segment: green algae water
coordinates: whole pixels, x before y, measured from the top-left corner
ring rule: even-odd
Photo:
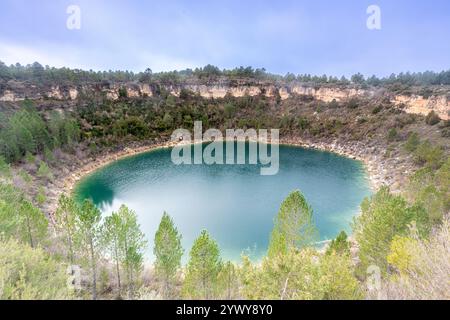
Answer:
[[[266,252],[274,219],[283,200],[292,190],[300,189],[313,209],[315,222],[318,229],[321,241],[332,239],[342,230],[351,231],[350,224],[363,198],[370,194],[369,184],[362,162],[327,152],[290,146],[280,145],[280,165],[278,174],[270,176],[260,175],[260,166],[247,164],[241,165],[174,165],[171,160],[171,149],[163,148],[118,160],[87,176],[79,182],[75,189],[75,197],[79,201],[90,197],[106,216],[117,209],[123,204],[136,211],[143,231],[146,235],[149,243],[147,258],[152,261],[153,238],[164,210],[170,214],[183,237],[182,244],[186,251],[184,262],[195,239],[204,228],[219,242],[223,258],[239,261],[242,252],[248,255],[254,260],[261,258]]]

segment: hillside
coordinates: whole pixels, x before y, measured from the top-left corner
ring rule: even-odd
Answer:
[[[105,226],[100,227],[100,213],[88,199],[81,207],[70,199],[71,187],[84,175],[118,158],[160,146],[167,146],[173,131],[179,128],[192,129],[194,121],[202,121],[204,130],[214,127],[222,131],[228,128],[280,128],[280,141],[284,143],[328,150],[364,161],[375,195],[361,204],[361,214],[355,221],[352,238],[340,237],[331,242],[327,255],[310,247],[294,247],[284,252],[277,242],[260,265],[243,259],[242,265],[215,262],[218,270],[207,284],[218,284],[223,271],[234,274],[227,297],[256,299],[279,298],[279,283],[285,283],[293,271],[297,278],[287,294],[289,298],[346,299],[373,298],[366,286],[366,269],[373,263],[382,268],[385,294],[393,298],[414,297],[414,293],[428,298],[428,293],[418,289],[419,279],[435,284],[445,271],[445,257],[435,262],[441,273],[431,277],[424,271],[433,265],[408,264],[410,254],[424,259],[443,250],[436,239],[445,238],[448,227],[449,193],[448,178],[450,145],[449,86],[445,84],[405,84],[401,80],[382,80],[377,84],[356,78],[351,81],[343,79],[276,76],[254,71],[248,74],[201,74],[145,74],[116,73],[101,75],[82,71],[30,69],[36,72],[14,74],[11,66],[9,76],[2,75],[0,85],[0,221],[14,221],[0,226],[7,237],[8,247],[15,252],[26,251],[15,240],[44,248],[46,252],[28,252],[42,260],[47,253],[67,263],[81,265],[88,280],[77,296],[86,297],[91,289],[93,298],[97,298],[97,269],[101,269],[105,278],[100,295],[107,298],[122,294],[120,284],[114,281],[115,271],[102,246],[95,247],[96,255],[86,255],[94,246],[86,236],[95,230],[111,245],[111,234],[103,234]],[[126,279],[129,298],[139,297],[136,286],[153,296],[197,298],[223,297],[225,293],[197,292],[189,277],[185,280],[181,275],[190,270],[179,262],[169,280],[148,267],[142,279],[144,245],[138,241],[132,256],[123,255],[120,265],[129,269],[118,271],[117,277],[135,272],[136,277]],[[285,201],[307,214],[308,206],[300,192],[293,192]],[[119,219],[130,219],[136,239],[143,237],[132,211],[122,206]],[[214,251],[217,246],[205,230],[198,241]],[[72,248],[72,232],[81,237],[80,247]],[[313,275],[319,275],[308,288],[298,289]],[[170,280],[171,286],[170,296],[161,284]],[[400,276],[414,289],[395,282]],[[437,289],[430,296],[446,296]],[[174,222],[169,220],[162,224],[169,228]],[[0,253],[7,262],[9,252]],[[280,219],[284,218],[282,205],[280,209]],[[290,266],[286,275],[282,266]],[[91,214],[94,220],[84,221]],[[262,287],[260,277],[265,279]]]
[[[449,119],[450,101],[450,86],[441,87],[415,88],[410,92],[402,93],[393,92],[390,88],[355,85],[320,84],[316,85],[298,82],[274,81],[256,81],[252,79],[240,79],[236,81],[232,81],[227,78],[223,78],[205,83],[197,79],[175,84],[167,84],[159,81],[151,82],[115,82],[103,81],[96,83],[89,83],[78,85],[54,85],[47,87],[42,87],[25,82],[9,81],[0,85],[0,101],[7,102],[21,101],[25,99],[37,100],[42,99],[46,100],[51,99],[62,101],[71,100],[77,100],[79,95],[105,95],[107,99],[116,100],[120,97],[121,91],[130,98],[149,97],[157,95],[160,90],[165,90],[178,97],[185,90],[195,93],[204,98],[222,98],[226,96],[237,97],[262,95],[266,97],[276,97],[283,100],[296,96],[305,96],[326,102],[336,101],[341,102],[355,97],[360,98],[377,98],[382,97],[393,104],[408,113],[427,115],[430,111],[434,111],[444,120]],[[426,95],[422,91],[427,91]]]

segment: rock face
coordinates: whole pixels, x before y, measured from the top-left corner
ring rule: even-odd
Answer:
[[[16,82],[11,85],[7,84],[6,90],[0,91],[0,101],[11,102],[22,100],[26,98],[33,99],[49,98],[57,100],[76,100],[81,92],[101,93],[105,95],[107,99],[116,100],[120,97],[119,90],[125,88],[128,98],[136,98],[154,95],[158,86],[163,88],[178,97],[183,90],[187,90],[206,98],[223,98],[228,95],[236,97],[263,95],[267,97],[278,97],[283,100],[287,99],[295,95],[309,96],[315,99],[326,102],[337,101],[344,101],[356,97],[364,97],[369,98],[383,93],[395,105],[402,108],[405,112],[410,113],[426,115],[433,109],[441,119],[449,120],[450,106],[448,97],[444,95],[426,98],[418,95],[395,95],[383,89],[362,89],[351,87],[340,87],[325,85],[316,87],[299,83],[259,82],[245,82],[231,83],[224,81],[218,81],[206,84],[198,83],[187,83],[174,85],[152,85],[144,83],[104,83],[88,84],[81,86],[53,86],[46,92],[42,92],[35,86],[29,86]]]
[[[70,88],[72,89],[69,89],[69,98],[72,100],[76,100],[78,96],[78,90],[74,88]]]
[[[46,95],[49,97],[58,100],[63,100],[64,98],[64,97],[61,91],[57,85],[56,87],[52,87],[50,92]]]
[[[4,95],[0,96],[0,101],[11,102],[17,101],[23,99],[16,97],[15,93],[9,90],[7,90],[2,94]]]
[[[353,88],[347,89],[332,88],[322,87],[316,89],[312,87],[300,86],[294,86],[291,90],[294,94],[303,95],[308,95],[312,96],[316,99],[321,100],[326,102],[330,102],[334,100],[338,101],[342,101],[356,96],[360,96],[369,95],[373,96],[375,92],[373,91],[367,91]]]
[[[433,96],[427,99],[421,96],[415,95],[410,96],[398,95],[400,96],[395,96],[393,102],[397,105],[405,105],[405,111],[412,113],[426,115],[433,110],[438,114],[441,119],[448,120],[450,111],[450,104],[446,96]]]

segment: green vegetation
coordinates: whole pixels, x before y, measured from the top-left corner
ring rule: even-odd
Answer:
[[[37,172],[37,176],[48,180],[52,180],[53,176],[51,171],[47,164],[45,162],[41,161]]]
[[[268,256],[271,257],[280,254],[285,254],[294,249],[299,249],[312,242],[317,232],[313,220],[313,213],[311,208],[302,194],[298,191],[293,191],[282,203],[278,214],[275,220],[275,225],[271,235],[268,252]]]
[[[36,285],[45,286],[44,277],[52,277],[56,266],[61,272],[56,280],[60,281],[62,274],[64,287],[67,290],[68,275],[64,273],[68,266],[81,265],[83,269],[82,277],[87,276],[90,280],[86,290],[71,292],[83,295],[90,288],[92,298],[96,299],[98,295],[98,288],[104,287],[105,280],[104,267],[99,268],[105,254],[109,254],[114,262],[118,286],[118,296],[121,295],[121,278],[122,271],[126,276],[127,291],[129,297],[133,297],[135,290],[135,285],[140,282],[140,272],[142,271],[143,255],[146,245],[143,234],[137,222],[135,213],[124,206],[102,222],[100,211],[87,199],[80,206],[72,199],[64,195],[60,197],[59,205],[54,217],[57,237],[53,239],[48,230],[48,221],[41,211],[30,202],[24,198],[22,193],[11,185],[0,184],[0,243],[8,248],[15,246],[19,247],[28,255],[19,260],[17,256],[8,257],[6,251],[0,253],[0,283],[5,282],[9,290],[19,290],[15,292],[7,292],[9,298],[25,298],[28,294],[31,298],[34,292],[19,293],[20,290],[33,290],[33,278],[26,274],[34,271],[31,267],[33,263],[40,263],[37,259],[48,260],[48,274],[45,273],[45,268],[35,269],[42,274],[35,274],[42,278],[42,282]],[[23,275],[18,267],[17,271],[17,277],[24,277],[17,280],[17,288],[14,289],[14,282],[10,282],[8,274],[1,274],[9,269],[9,265],[4,266],[6,259],[12,258],[13,263],[23,264],[28,268]],[[53,292],[50,285],[49,291],[36,292],[35,298],[58,298],[59,292]],[[50,241],[62,246],[45,254],[42,253],[47,250]],[[99,270],[102,270],[99,285]]]
[[[120,236],[123,226],[123,221],[121,221],[121,217],[116,213],[113,213],[112,215],[105,218],[105,222],[103,228],[103,244],[106,250],[110,255],[112,259],[115,266],[115,270],[117,282],[118,295],[120,298],[122,289],[121,274],[121,263],[123,260],[123,250],[121,246],[121,236]]]
[[[411,177],[408,203],[401,195],[394,195],[384,186],[372,197],[364,200],[361,206],[362,214],[355,219],[354,235],[359,247],[357,266],[352,261],[351,245],[345,232],[341,232],[322,253],[314,247],[315,231],[312,210],[299,190],[294,191],[284,200],[276,217],[267,256],[257,265],[244,256],[241,265],[222,261],[219,246],[205,229],[191,247],[187,266],[181,266],[181,257],[184,251],[181,245],[181,236],[169,215],[164,213],[155,236],[155,274],[160,283],[155,289],[162,298],[182,297],[192,299],[242,298],[253,299],[351,299],[372,298],[375,293],[365,289],[366,270],[373,265],[381,268],[384,293],[393,298],[404,297],[445,297],[446,258],[443,237],[448,240],[448,221],[443,217],[448,208],[450,163],[448,161],[435,172],[428,166]],[[93,298],[113,292],[117,298],[126,296],[131,299],[139,295],[140,287],[150,285],[142,281],[143,259],[146,242],[137,222],[135,213],[124,206],[110,216],[101,219],[99,210],[88,199],[80,205],[70,198],[61,196],[55,218],[57,236],[63,248],[47,253],[48,238],[46,218],[11,185],[2,184],[0,190],[0,231],[2,235],[0,250],[0,277],[3,288],[2,295],[8,299],[34,298],[39,299],[85,297],[89,289]],[[84,275],[89,275],[87,283],[74,290],[67,290],[65,268],[80,264]],[[420,288],[423,281],[434,288],[428,293]],[[437,225],[440,233],[430,231]],[[105,266],[104,255],[111,259]],[[434,193],[430,194],[429,185],[433,186]],[[51,273],[52,282],[45,283]],[[437,200],[437,204],[429,201],[430,197]],[[21,221],[19,226],[14,221]]]
[[[427,115],[425,120],[427,124],[432,126],[437,124],[441,121],[439,116],[432,110],[433,111],[430,111],[428,115]]]
[[[387,140],[390,142],[395,141],[397,139],[398,135],[397,130],[395,128],[391,128],[388,132],[387,136]]]
[[[439,168],[444,160],[444,153],[443,149],[439,146],[433,146],[429,140],[426,140],[418,145],[414,153],[414,159],[417,164],[435,169]]]
[[[20,243],[17,240],[11,239],[9,240],[0,240],[0,299],[28,300],[69,299],[73,297],[67,286],[67,278],[66,271],[61,264],[47,253],[41,248],[32,249],[29,245]]]
[[[52,117],[47,123],[42,117],[35,108],[30,100],[25,100],[23,109],[14,113],[11,117],[7,118],[0,126],[0,154],[10,163],[18,161],[27,155],[27,161],[31,160],[30,158],[33,154],[42,153],[46,150],[52,150],[58,147],[63,147],[66,149],[73,147],[74,143],[79,141],[80,132],[77,122],[71,118],[63,118],[52,112]]]
[[[261,267],[255,266],[245,257],[242,269],[243,294],[246,298],[253,299],[352,299],[361,298],[359,284],[353,273],[349,254],[343,250],[335,250],[335,248],[343,249],[343,234],[339,235],[338,245],[333,245],[328,255],[321,254],[312,247],[316,232],[312,217],[312,211],[302,194],[298,191],[294,191],[286,198],[282,204],[276,220],[269,248],[269,254],[263,261]]]
[[[239,272],[239,268],[233,263],[227,260],[222,266],[220,272],[218,276],[218,290],[219,292],[218,297],[222,299],[226,299],[230,300],[235,299],[240,296],[240,287]]]
[[[362,297],[357,279],[353,275],[350,258],[344,255],[338,255],[334,253],[330,255],[321,255],[312,248],[305,248],[299,251],[293,250],[283,255],[278,255],[272,258],[268,257],[263,260],[261,267],[254,266],[248,260],[244,262],[243,271],[242,269],[244,287],[243,292],[244,297],[251,299],[273,299],[277,300],[302,299],[310,300],[321,299],[357,299]]]
[[[418,134],[415,132],[409,134],[407,142],[406,142],[404,147],[406,151],[410,152],[414,152],[416,150],[420,143],[420,140]]]
[[[218,277],[222,266],[222,262],[220,256],[220,250],[217,243],[210,236],[206,230],[203,230],[200,235],[195,241],[189,255],[190,258],[186,270],[186,274],[183,286],[183,297],[191,299],[212,299],[217,297]]]
[[[388,263],[386,259],[391,241],[395,235],[404,235],[409,229],[410,224],[415,222],[424,235],[428,229],[428,218],[424,209],[418,206],[409,206],[407,202],[400,196],[393,195],[387,187],[382,187],[376,194],[369,199],[365,199],[361,205],[361,214],[355,220],[354,226],[355,238],[359,246],[360,269],[364,272],[371,265],[377,265],[383,272],[387,272]]]
[[[0,178],[3,179],[7,179],[11,178],[11,170],[9,164],[8,164],[3,156],[0,156]]]
[[[47,237],[48,221],[44,214],[29,201],[25,199],[21,191],[11,185],[0,184],[0,234],[7,239],[13,238],[18,239],[26,243],[33,248],[43,243]]]
[[[128,296],[132,298],[135,293],[135,284],[137,283],[143,268],[143,255],[147,245],[146,241],[138,223],[136,213],[123,205],[120,208],[117,214],[118,224],[119,222],[118,245],[119,252],[121,252],[123,269],[125,270],[128,286]]]
[[[410,181],[405,191],[407,198],[421,206],[425,208],[432,225],[439,224],[444,217],[444,214],[450,210],[450,160],[448,157],[447,160],[438,170],[434,171],[432,167],[426,167],[419,170],[411,176]]]
[[[80,210],[76,210],[77,216],[77,226],[79,233],[77,239],[80,250],[87,253],[86,257],[91,268],[92,285],[92,298],[93,300],[97,299],[97,262],[99,250],[100,231],[101,211],[89,200],[85,200]]]
[[[64,194],[59,198],[58,207],[55,213],[55,216],[57,231],[62,238],[62,243],[66,249],[66,256],[70,263],[74,265],[75,257],[75,236],[77,231],[76,227],[77,227],[76,223],[77,213],[79,209],[77,205],[73,199],[68,197]]]
[[[337,237],[331,241],[329,247],[328,247],[326,252],[327,254],[331,254],[336,253],[342,255],[344,254],[349,255],[350,253],[350,244],[348,240],[348,237],[345,231],[341,231]]]
[[[413,229],[408,236],[401,237],[396,237],[391,244],[388,260],[391,266],[395,270],[391,276],[383,284],[385,288],[382,293],[386,299],[398,299],[421,300],[427,299],[442,300],[446,300],[450,299],[450,284],[448,280],[448,276],[450,272],[450,266],[448,262],[448,244],[450,241],[450,222],[447,217],[429,239],[422,239],[416,235]]]
[[[162,290],[164,298],[170,298],[174,296],[173,292],[177,273],[181,267],[181,258],[184,252],[184,251],[181,245],[181,237],[170,216],[164,212],[158,229],[155,235],[154,245],[155,265],[156,274],[162,279]]]
[[[394,108],[383,98],[371,100],[361,98],[323,103],[304,95],[283,100],[277,93],[273,98],[262,95],[208,100],[184,89],[177,98],[168,93],[162,84],[175,84],[188,79],[204,82],[224,77],[234,82],[246,77],[250,82],[268,79],[319,84],[350,85],[350,80],[331,77],[289,74],[284,77],[269,74],[263,69],[243,68],[221,70],[211,65],[194,70],[153,74],[150,69],[138,74],[127,72],[89,72],[78,70],[44,68],[38,64],[8,67],[0,62],[0,82],[9,80],[30,81],[41,87],[54,83],[69,84],[116,82],[120,85],[119,98],[116,102],[94,94],[83,93],[66,111],[48,101],[37,109],[30,100],[6,106],[0,114],[0,299],[137,298],[146,289],[152,298],[239,299],[353,299],[374,298],[380,293],[391,299],[415,298],[448,298],[448,260],[450,193],[450,163],[448,157],[448,121],[440,121],[433,112],[426,117],[408,115]],[[282,203],[274,221],[267,256],[257,263],[244,256],[240,264],[222,260],[219,245],[205,229],[190,248],[188,265],[182,266],[181,235],[169,215],[164,213],[154,239],[155,268],[143,265],[147,244],[134,212],[124,206],[110,216],[102,218],[99,210],[89,199],[81,203],[62,195],[57,210],[49,210],[47,201],[54,195],[45,187],[58,181],[60,172],[71,172],[79,161],[141,141],[151,143],[163,141],[178,127],[190,128],[197,119],[203,121],[204,127],[229,128],[280,128],[282,135],[320,142],[336,140],[370,146],[377,153],[386,150],[385,158],[393,157],[410,159],[409,181],[401,186],[401,194],[383,187],[361,204],[361,214],[355,219],[351,239],[343,231],[322,250],[313,246],[317,237],[312,209],[300,191],[293,191]],[[450,84],[450,71],[438,73],[401,74],[382,79],[357,74],[351,78],[354,86],[386,86],[396,92],[407,93],[412,86]],[[150,84],[157,90],[153,97],[128,99],[126,81],[138,81]],[[368,270],[372,265],[380,268],[383,286],[376,292],[367,290]],[[67,290],[68,269],[81,270],[79,275],[74,271],[73,289]],[[423,96],[433,95],[432,89],[422,88]]]
[[[150,82],[155,81],[172,84],[192,78],[206,81],[220,77],[226,77],[230,79],[238,79],[243,78],[265,80],[273,80],[282,79],[288,82],[297,81],[319,84],[328,83],[349,85],[349,80],[344,77],[340,78],[329,76],[316,76],[308,74],[298,75],[287,73],[284,77],[268,73],[264,68],[240,67],[229,70],[221,70],[217,67],[209,64],[202,68],[190,69],[176,71],[153,73],[149,68],[143,72],[135,73],[128,71],[116,71],[100,72],[63,68],[51,68],[47,66],[43,66],[37,62],[24,66],[18,64],[7,66],[0,60],[0,81],[16,80],[21,81],[31,81],[39,85],[46,84],[80,84],[88,82],[114,81],[118,82],[133,81]],[[356,84],[377,86],[384,85],[450,85],[450,71],[443,71],[438,73],[431,71],[424,72],[392,74],[391,76],[380,79],[373,75],[367,79],[360,73],[351,76],[351,81]]]

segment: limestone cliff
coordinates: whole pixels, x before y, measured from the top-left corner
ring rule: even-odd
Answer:
[[[383,89],[363,89],[350,86],[346,87],[340,87],[328,85],[314,86],[297,83],[261,82],[254,82],[229,83],[219,81],[215,83],[190,83],[171,85],[164,84],[120,83],[111,84],[107,82],[103,83],[89,84],[81,86],[52,86],[48,91],[43,91],[35,86],[28,86],[22,83],[12,83],[0,93],[0,101],[19,101],[26,98],[33,99],[41,99],[46,98],[58,100],[76,100],[81,93],[97,93],[104,94],[107,99],[115,100],[120,98],[119,90],[125,88],[128,98],[136,98],[154,95],[158,87],[162,87],[175,96],[179,96],[182,90],[187,90],[206,98],[224,98],[227,94],[236,97],[263,95],[270,97],[279,96],[280,99],[284,100],[296,95],[308,96],[325,102],[338,101],[344,101],[356,97],[364,97],[369,98],[374,96],[384,95],[395,105],[402,108],[405,112],[410,113],[426,115],[433,109],[443,120],[449,120],[450,106],[448,95],[433,95],[427,98],[419,95],[398,95]]]

